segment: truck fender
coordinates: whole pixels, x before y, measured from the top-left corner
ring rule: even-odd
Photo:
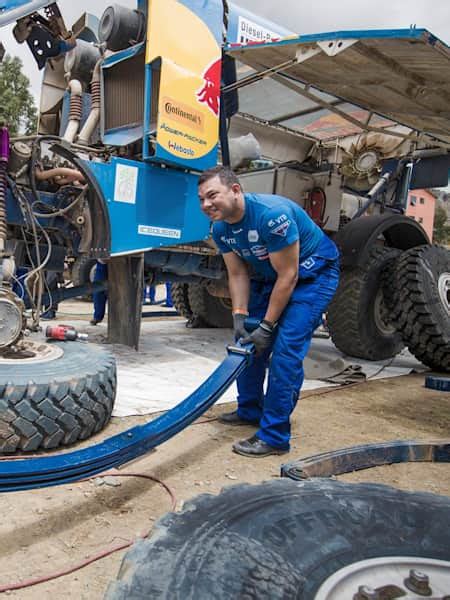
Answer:
[[[52,145],[51,150],[74,164],[79,171],[83,174],[89,186],[89,192],[87,196],[91,218],[92,237],[89,254],[95,258],[108,258],[110,254],[111,244],[111,228],[109,214],[103,192],[91,170],[86,164],[86,161],[81,160],[76,154],[65,145],[58,143]]]
[[[402,250],[406,250],[413,247],[428,244],[430,241],[427,234],[420,224],[411,218],[404,215],[387,213],[383,214],[361,217],[351,221],[333,237],[340,250],[341,254],[341,267],[346,268],[353,268],[361,266],[367,261],[370,250],[380,237],[384,237],[387,245]]]

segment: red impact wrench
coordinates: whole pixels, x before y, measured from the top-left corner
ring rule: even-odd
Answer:
[[[47,326],[45,334],[48,339],[53,339],[62,341],[88,340],[88,334],[84,333],[78,333],[73,326],[65,325],[60,325],[52,326]]]

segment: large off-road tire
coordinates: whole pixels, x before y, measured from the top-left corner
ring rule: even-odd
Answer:
[[[383,280],[385,276],[385,271],[390,269],[401,253],[395,248],[379,246],[374,246],[371,251],[368,262],[363,266],[342,273],[338,290],[328,309],[327,322],[333,343],[343,354],[370,360],[381,360],[393,357],[404,347],[400,335],[389,321],[383,295]]]
[[[231,328],[233,325],[233,321],[230,301],[224,298],[215,297],[210,294],[206,286],[201,284],[189,284],[189,302],[192,312],[195,316],[200,317],[208,326],[218,328]]]
[[[403,253],[397,263],[394,281],[395,304],[392,315],[392,320],[401,335],[406,346],[415,357],[433,370],[450,372],[450,251],[446,248],[434,245],[426,245],[411,249]]]
[[[73,286],[79,286],[84,285],[88,283],[93,283],[94,271],[96,264],[96,260],[85,256],[79,256],[76,260],[72,266],[71,274]],[[80,297],[81,300],[92,301],[92,295],[87,294]]]
[[[165,516],[156,524],[151,539],[137,542],[123,559],[117,581],[108,588],[106,600],[192,600],[248,598],[256,599],[339,600],[357,598],[358,588],[365,585],[376,589],[396,585],[405,593],[378,596],[391,598],[409,595],[405,581],[411,569],[428,572],[434,597],[441,597],[450,590],[450,547],[448,540],[450,525],[450,498],[431,494],[405,492],[386,486],[370,484],[350,484],[327,480],[297,482],[281,479],[254,486],[244,485],[227,488],[218,496],[202,495],[185,504],[183,512]],[[347,567],[345,578],[341,571]]]
[[[101,346],[79,342],[52,342],[47,344],[31,343],[27,347],[36,357],[21,359],[0,358],[0,453],[10,453],[18,451],[34,451],[41,448],[51,449],[85,439],[102,429],[110,419],[116,394],[116,364],[112,354]]]
[[[189,299],[188,284],[180,283],[173,283],[171,287],[171,295],[174,306],[178,313],[182,316],[188,319],[192,318],[192,311],[189,303]]]

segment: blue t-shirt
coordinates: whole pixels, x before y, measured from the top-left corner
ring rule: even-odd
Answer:
[[[213,224],[213,238],[222,254],[233,251],[244,260],[251,264],[255,272],[270,281],[276,280],[277,274],[270,263],[269,254],[280,250],[298,241],[300,245],[300,257],[299,264],[312,255],[319,246],[325,235],[301,207],[292,201],[281,196],[262,194],[244,194],[245,210],[243,219],[237,223],[231,224],[221,221]]]

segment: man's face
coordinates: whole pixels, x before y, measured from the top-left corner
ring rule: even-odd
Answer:
[[[200,207],[203,213],[212,221],[227,221],[232,222],[239,216],[238,197],[241,190],[239,185],[235,184],[230,188],[221,182],[219,176],[215,176],[199,186],[198,190],[200,201]]]

